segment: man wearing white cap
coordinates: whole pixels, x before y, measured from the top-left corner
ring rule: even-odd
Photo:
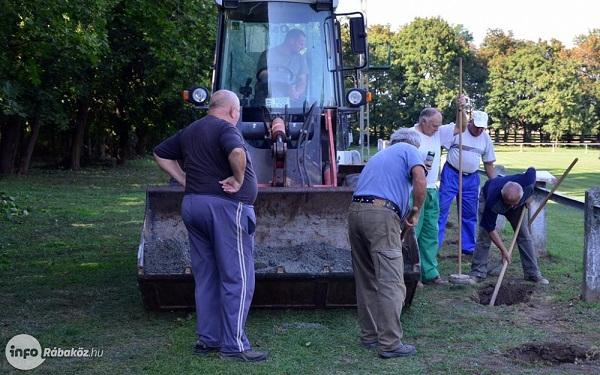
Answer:
[[[488,114],[482,111],[473,111],[466,130],[462,135],[462,221],[461,232],[462,252],[469,261],[472,256],[475,246],[478,205],[478,197],[480,185],[480,180],[478,171],[482,160],[487,177],[491,179],[495,177],[494,165],[495,157],[494,148],[490,137],[486,130],[488,123]],[[448,215],[453,199],[458,199],[459,191],[459,135],[455,135],[451,142],[442,146],[448,150],[447,159],[442,170],[440,179],[439,200],[440,213],[438,223],[439,230],[438,235],[439,246],[443,243]]]

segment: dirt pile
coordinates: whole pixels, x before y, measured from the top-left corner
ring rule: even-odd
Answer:
[[[544,343],[534,344],[530,343],[522,345],[509,351],[509,356],[513,359],[528,362],[544,362],[550,364],[574,363],[590,361],[600,358],[600,349],[592,346],[587,348],[577,345],[563,342],[559,343],[552,342],[550,343]]]
[[[505,305],[509,306],[515,304],[528,302],[534,290],[534,286],[516,282],[518,283],[505,283],[500,286],[494,305],[495,306]],[[492,296],[495,289],[495,284],[488,284],[478,292],[479,302],[483,305],[489,305]]]
[[[280,247],[260,246],[256,246],[255,251],[255,269],[257,273],[273,273],[277,272],[277,267],[281,267],[286,273],[305,273],[312,274],[324,272],[338,272],[347,273],[352,272],[352,266],[350,249],[335,248],[326,243],[313,243],[303,246]]]

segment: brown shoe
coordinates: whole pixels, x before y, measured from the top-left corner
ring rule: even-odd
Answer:
[[[416,349],[413,345],[408,345],[400,344],[395,350],[389,351],[380,351],[379,353],[379,357],[388,359],[391,358],[404,357],[411,356],[416,354]]]
[[[424,282],[423,284],[428,285],[435,285],[440,286],[445,285],[449,285],[449,282],[441,279],[441,277],[437,277]]]

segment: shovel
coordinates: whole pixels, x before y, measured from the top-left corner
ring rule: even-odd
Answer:
[[[558,181],[554,185],[550,192],[546,196],[538,208],[529,221],[529,227],[531,227],[532,222],[533,222],[541,210],[545,205],[553,193],[554,193],[578,160],[578,158],[575,158],[568,168],[565,171]],[[508,263],[504,261],[503,267],[496,285],[491,299],[490,300],[489,306],[494,306],[496,298],[504,276]],[[511,254],[519,231],[526,206],[524,204],[522,211],[520,219],[514,234],[513,240],[511,246],[509,250],[509,254]]]
[[[459,133],[459,184],[457,201],[458,211],[458,274],[451,274],[448,279],[451,284],[470,284],[471,282],[469,275],[462,274],[462,189],[462,148],[462,113],[459,113],[458,120],[458,124],[461,130]],[[459,58],[459,94],[462,94],[462,58]]]

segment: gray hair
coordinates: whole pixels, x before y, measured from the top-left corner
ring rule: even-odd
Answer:
[[[523,195],[523,189],[521,185],[512,181],[508,181],[510,182],[505,183],[501,190],[502,198],[507,202],[514,202],[518,203],[521,199]]]
[[[419,119],[419,123],[421,123],[423,119],[424,118],[425,118],[429,119],[438,114],[442,115],[441,114],[438,109],[431,107],[430,107],[423,109],[420,113]]]
[[[420,138],[418,134],[411,128],[400,128],[393,133],[390,138],[390,142],[392,145],[401,142],[407,143],[412,145],[418,148],[420,145]]]

